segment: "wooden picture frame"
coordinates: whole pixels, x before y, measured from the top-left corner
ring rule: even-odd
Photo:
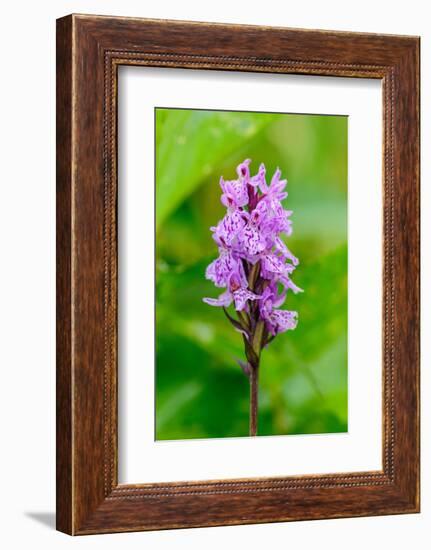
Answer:
[[[419,512],[419,38],[415,37],[108,17],[72,15],[57,20],[57,529],[69,534],[83,534],[405,513]],[[384,231],[383,300],[383,471],[198,482],[119,485],[117,474],[117,259],[116,208],[117,186],[117,70],[120,65],[171,67],[381,79],[383,86],[383,154]]]

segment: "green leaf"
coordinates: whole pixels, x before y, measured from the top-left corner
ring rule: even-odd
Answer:
[[[242,148],[243,144],[253,139],[269,124],[275,120],[276,115],[265,113],[237,113],[218,111],[205,111],[181,109],[156,109],[156,227],[159,228],[170,214],[207,178],[217,172],[217,178],[221,175],[217,171],[220,163],[225,157]],[[238,162],[244,160],[239,157]]]

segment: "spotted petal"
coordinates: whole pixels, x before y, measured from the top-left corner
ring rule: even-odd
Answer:
[[[267,253],[262,259],[262,266],[266,272],[280,274],[284,274],[286,266],[284,260],[278,256],[273,253]]]
[[[247,300],[260,300],[261,297],[250,291],[246,289],[242,288],[233,293],[233,296],[236,310],[239,311],[243,310],[246,304]]]
[[[229,292],[231,291],[227,291],[222,294],[216,299],[212,298],[203,298],[204,303],[205,303],[212,306],[223,307],[228,307],[232,302],[232,294]]]
[[[270,316],[267,322],[267,326],[270,333],[274,336],[277,334],[284,332],[288,330],[292,330],[296,328],[298,322],[297,317],[298,315],[296,311],[278,310],[274,310]]]

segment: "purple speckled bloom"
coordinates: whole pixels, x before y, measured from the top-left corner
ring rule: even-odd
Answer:
[[[221,202],[228,209],[225,215],[212,230],[213,237],[219,248],[219,257],[210,264],[206,271],[206,278],[214,282],[215,286],[226,289],[218,299],[204,298],[205,303],[215,306],[227,306],[234,302],[237,310],[249,313],[250,301],[266,300],[272,309],[261,317],[265,322],[268,333],[273,334],[296,328],[297,312],[273,313],[272,308],[281,306],[286,296],[287,288],[296,293],[301,290],[290,280],[290,275],[299,263],[281,238],[282,233],[288,236],[292,233],[292,224],[290,218],[292,211],[283,209],[282,202],[287,196],[285,189],[287,181],[281,179],[281,171],[277,169],[268,187],[266,180],[266,169],[262,163],[256,175],[251,176],[249,167],[251,161],[247,159],[237,167],[238,180],[228,181],[220,178],[220,184],[222,191]],[[278,285],[283,287],[283,301],[272,302],[268,299],[270,288],[272,296],[276,294]],[[256,264],[259,272],[254,282],[250,286],[248,276]],[[259,307],[260,312],[265,310]]]
[[[256,175],[249,174],[251,161],[247,159],[237,167],[237,180],[220,180],[221,202],[226,208],[226,215],[211,230],[220,255],[207,267],[205,275],[216,287],[224,289],[218,298],[203,298],[204,302],[212,306],[222,307],[226,315],[233,325],[243,335],[247,362],[238,361],[250,380],[251,388],[251,406],[250,435],[257,435],[257,372],[259,367],[261,351],[279,334],[297,328],[297,312],[280,309],[286,299],[289,290],[294,293],[303,291],[290,279],[299,262],[286,245],[282,236],[289,237],[292,233],[291,211],[284,209],[282,202],[288,195],[285,189],[288,181],[281,179],[281,171],[277,168],[268,186],[266,179],[266,169],[264,164],[260,165]],[[237,313],[237,319],[233,318],[226,309],[232,303]]]

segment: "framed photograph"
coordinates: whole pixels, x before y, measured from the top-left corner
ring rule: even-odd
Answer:
[[[99,533],[419,512],[419,37],[74,15],[57,20],[57,529],[72,535]]]

